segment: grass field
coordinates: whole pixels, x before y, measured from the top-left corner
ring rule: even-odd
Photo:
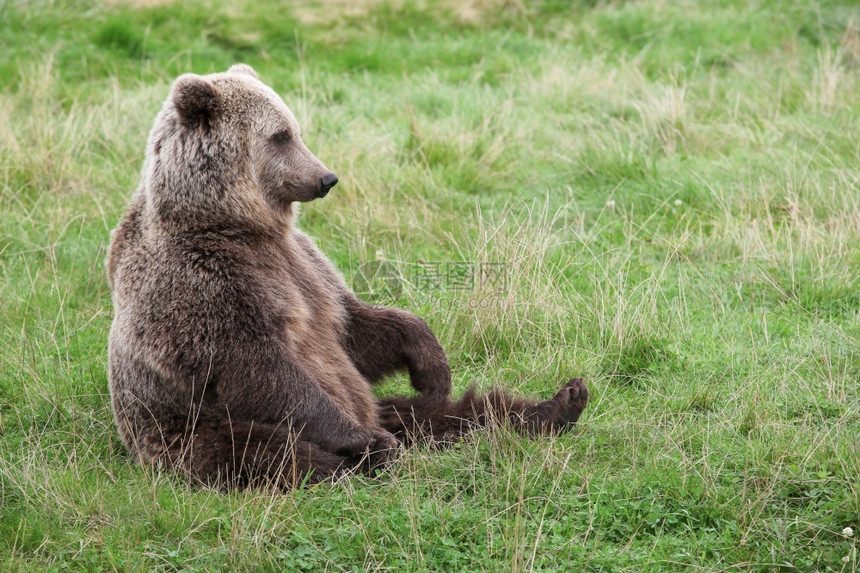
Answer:
[[[856,2],[595,0],[274,1],[154,0],[0,0],[0,570],[21,571],[659,571],[857,571],[860,567],[860,10]],[[138,180],[148,128],[179,73],[222,71],[237,60],[249,63],[281,94],[302,123],[307,143],[342,180],[328,198],[305,206],[300,222],[352,282],[374,260],[405,277],[386,301],[424,315],[449,352],[457,390],[498,384],[518,394],[549,396],[567,376],[583,375],[593,399],[575,432],[531,442],[503,431],[479,434],[446,451],[413,450],[379,479],[355,478],[279,496],[252,491],[224,495],[130,463],[113,426],[106,380],[106,341],[112,310],[104,263],[109,236]],[[406,392],[406,379],[388,381],[379,393]],[[486,268],[500,281],[480,281]]]

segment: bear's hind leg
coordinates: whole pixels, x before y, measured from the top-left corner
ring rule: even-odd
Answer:
[[[407,442],[423,441],[440,442],[454,441],[474,429],[506,422],[522,433],[531,434],[563,431],[576,422],[588,403],[588,389],[580,378],[571,380],[549,400],[539,402],[522,398],[514,398],[496,388],[485,395],[478,395],[471,388],[458,401],[451,401],[447,397],[431,395],[387,398],[379,401],[381,425],[398,438]]]
[[[164,456],[159,457],[170,466],[176,468],[196,482],[225,489],[268,487],[278,490],[285,491],[306,483],[311,484],[335,479],[349,472],[357,462],[329,452],[315,444],[298,438],[285,427],[242,421],[213,421],[196,423],[193,433],[180,435],[168,446]]]
[[[540,429],[540,424],[549,424],[549,426],[565,429],[576,423],[587,405],[589,397],[589,391],[581,378],[573,378],[552,398],[537,405],[539,411],[534,418],[538,425],[533,429]]]

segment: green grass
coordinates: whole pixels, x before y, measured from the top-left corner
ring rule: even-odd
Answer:
[[[572,1],[264,2],[7,0],[0,7],[0,570],[655,571],[659,570],[856,571],[860,566],[857,537],[842,536],[845,526],[860,531],[860,10],[854,2]],[[222,495],[130,463],[112,425],[106,382],[106,341],[112,310],[103,263],[109,236],[137,182],[148,128],[176,75],[224,70],[238,60],[251,64],[284,98],[302,122],[308,144],[342,179],[330,197],[305,207],[300,222],[352,281],[362,264],[382,258],[407,279],[390,301],[425,316],[449,352],[458,392],[470,384],[547,397],[571,374],[586,376],[594,398],[575,432],[532,442],[501,431],[476,435],[448,451],[412,450],[387,474],[273,496],[258,491]],[[428,290],[417,275],[420,262],[502,263],[506,288]],[[409,383],[401,376],[380,387],[380,393],[405,392]]]

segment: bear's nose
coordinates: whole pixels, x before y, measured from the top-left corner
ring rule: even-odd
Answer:
[[[325,176],[320,179],[321,196],[325,196],[331,188],[337,184],[338,178],[335,174],[330,172]]]

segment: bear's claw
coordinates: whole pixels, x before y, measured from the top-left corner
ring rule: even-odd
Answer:
[[[383,469],[396,460],[399,454],[400,442],[396,437],[387,431],[381,428],[376,428],[374,433],[368,444],[366,452],[367,458],[366,463],[369,470],[378,469]]]

